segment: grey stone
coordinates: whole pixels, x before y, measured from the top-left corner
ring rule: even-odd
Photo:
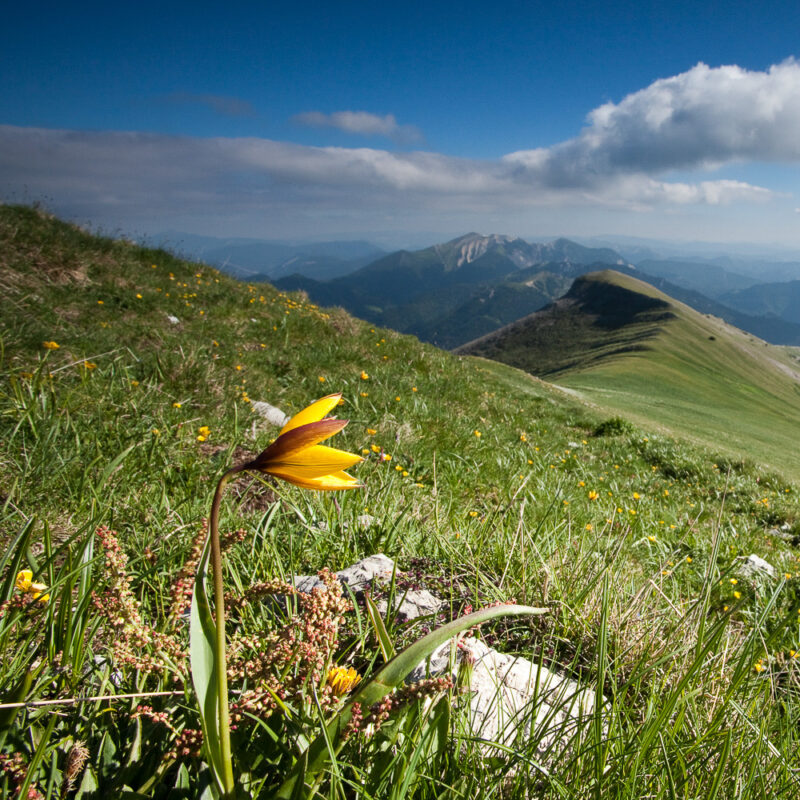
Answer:
[[[750,577],[767,576],[771,578],[776,577],[776,570],[771,564],[754,553],[744,558],[738,572],[745,577]]]
[[[484,755],[502,755],[501,751],[491,746],[495,742],[508,746],[513,744],[518,737],[535,738],[537,753],[544,759],[549,754],[563,752],[575,735],[593,719],[595,711],[595,692],[545,667],[540,667],[527,659],[497,652],[476,638],[453,639],[436,649],[429,659],[417,666],[408,679],[409,683],[421,680],[428,675],[450,675],[455,682],[458,678],[459,665],[466,658],[473,662],[472,675],[469,688],[469,724],[473,735],[486,740]]]
[[[396,596],[394,607],[398,618],[402,621],[408,621],[423,616],[436,614],[444,603],[428,591],[423,589],[418,591],[409,591],[403,595]],[[377,602],[377,608],[382,615],[386,616],[388,609],[388,601],[383,599]]]
[[[339,580],[357,594],[363,591],[372,580],[379,579],[391,579],[394,569],[394,562],[383,554],[375,554],[359,561],[351,566],[341,570],[336,573]],[[300,591],[306,593],[316,588],[324,585],[317,576],[297,576],[294,581],[295,587]]]
[[[290,417],[286,415],[283,411],[272,405],[266,402],[260,401],[252,401],[250,404],[253,411],[266,421],[271,424],[278,427],[283,427],[289,421]]]

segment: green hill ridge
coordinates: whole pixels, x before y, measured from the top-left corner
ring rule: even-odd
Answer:
[[[499,360],[565,386],[603,408],[618,411],[641,423],[654,423],[683,436],[733,452],[747,452],[751,457],[800,477],[800,458],[794,445],[800,425],[800,360],[792,350],[768,344],[711,316],[703,315],[636,279],[610,270],[579,277],[565,297],[546,308],[458,350]]]

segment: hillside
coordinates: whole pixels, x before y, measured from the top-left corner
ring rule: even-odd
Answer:
[[[641,422],[656,421],[669,430],[730,452],[746,452],[765,463],[800,477],[800,457],[790,443],[800,422],[800,361],[787,350],[770,345],[719,320],[696,312],[639,280],[608,270],[578,278],[565,297],[543,310],[458,349],[462,352],[502,361],[576,391],[602,408],[617,410]]]
[[[0,208],[0,493],[0,684],[5,706],[0,725],[0,791],[4,796],[186,798],[214,796],[187,659],[186,607],[216,483],[231,465],[251,460],[278,436],[258,400],[295,414],[321,395],[343,392],[338,415],[350,421],[330,442],[365,459],[350,470],[365,488],[334,494],[310,491],[252,470],[232,478],[222,499],[223,587],[227,594],[230,697],[238,715],[232,738],[240,795],[251,800],[274,798],[286,775],[309,764],[303,755],[349,698],[335,693],[331,672],[351,670],[365,686],[393,655],[470,610],[510,601],[547,608],[547,615],[486,623],[469,634],[503,653],[524,657],[588,688],[600,711],[568,719],[568,736],[553,735],[552,718],[572,713],[567,700],[548,706],[540,692],[516,716],[524,733],[493,747],[469,726],[469,693],[437,681],[398,690],[367,731],[357,727],[335,756],[296,796],[363,800],[566,799],[579,787],[605,799],[735,796],[746,798],[793,796],[800,764],[799,650],[800,582],[798,484],[752,462],[750,446],[735,456],[664,433],[661,412],[639,427],[514,368],[447,352],[262,284],[240,283],[207,265],[182,260],[169,253],[87,234],[35,209],[4,206]],[[333,591],[293,594],[292,577],[345,567],[379,551],[397,561],[392,579],[372,583],[369,598],[387,610],[382,619],[364,595],[337,606]],[[438,612],[413,621],[390,611],[405,594],[423,589],[444,600]],[[639,309],[624,310],[648,331],[664,313],[687,314],[654,291],[642,290]],[[751,553],[765,559],[774,571],[746,572]],[[603,317],[608,331],[622,316],[609,302]],[[247,695],[264,681],[274,694]],[[467,664],[457,677],[463,687],[473,672]],[[629,278],[610,283],[630,292]]]

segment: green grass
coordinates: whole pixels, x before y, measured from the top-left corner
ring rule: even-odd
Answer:
[[[35,787],[45,797],[197,797],[208,788],[209,773],[197,756],[171,753],[176,737],[199,726],[185,664],[168,647],[186,647],[187,625],[170,614],[175,584],[207,517],[215,481],[231,463],[262,450],[277,433],[253,413],[250,401],[265,400],[293,413],[323,394],[342,390],[349,425],[335,440],[336,446],[367,455],[354,471],[367,488],[333,497],[242,477],[227,494],[222,511],[222,533],[243,529],[225,553],[226,586],[237,609],[228,628],[233,650],[248,640],[269,653],[292,624],[281,607],[258,596],[255,585],[277,578],[339,568],[380,550],[398,561],[395,587],[375,587],[374,597],[421,584],[448,601],[442,620],[386,624],[396,648],[418,639],[424,628],[497,600],[549,607],[547,617],[487,625],[478,633],[495,647],[535,659],[605,695],[605,712],[547,748],[536,726],[503,756],[483,757],[459,710],[465,701],[450,693],[430,710],[413,702],[394,714],[376,737],[354,736],[323,777],[317,796],[354,798],[573,797],[632,798],[789,797],[797,795],[800,652],[800,560],[790,543],[768,533],[775,526],[800,535],[796,483],[755,465],[748,453],[698,447],[663,433],[662,421],[607,424],[609,415],[511,367],[453,355],[263,286],[240,284],[203,265],[85,233],[29,208],[3,206],[0,210],[0,287],[3,293],[0,376],[0,601],[0,691],[5,702],[28,702],[20,709],[0,709],[0,790],[9,797]],[[244,796],[270,798],[335,707],[313,699],[323,688],[296,664],[277,679],[298,687],[285,712],[246,718],[233,738]],[[327,657],[369,675],[384,659],[363,606],[347,614]],[[48,603],[22,603],[13,579],[25,567],[49,589]],[[736,577],[740,557],[757,552],[779,570],[775,580]],[[70,788],[63,779],[78,740],[90,754]],[[116,531],[123,559],[116,561],[94,532],[101,524]],[[119,647],[143,634],[136,664]],[[232,697],[252,686],[252,677],[231,679]]]

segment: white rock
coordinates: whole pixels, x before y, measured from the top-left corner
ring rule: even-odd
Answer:
[[[266,402],[260,401],[252,401],[250,404],[253,411],[269,423],[278,427],[283,427],[290,418],[283,411],[272,405]]]
[[[425,589],[416,591],[409,591],[396,597],[394,606],[398,618],[402,621],[406,621],[420,617],[436,614],[444,603]],[[388,610],[388,600],[382,599],[376,604],[380,613],[385,617]]]
[[[428,674],[435,675],[449,674],[456,681],[463,658],[470,658],[474,663],[470,687],[469,722],[473,735],[485,739],[484,754],[502,755],[490,742],[512,745],[518,737],[535,738],[537,754],[543,757],[551,753],[558,754],[569,742],[594,716],[595,692],[526,659],[498,652],[476,638],[449,641],[438,648],[428,660],[418,665],[408,678],[409,683],[423,680]]]
[[[179,318],[173,315],[169,314],[167,316],[168,321],[173,324],[179,324],[180,322]]]
[[[751,554],[744,559],[739,570],[740,574],[746,577],[767,576],[772,578],[776,577],[776,570],[771,564],[762,558],[755,554]]]
[[[335,573],[338,579],[355,593],[362,592],[373,579],[391,579],[394,569],[394,562],[383,554],[375,554],[359,561],[353,565]],[[300,591],[306,593],[323,584],[317,576],[297,576],[294,581],[295,587]]]

